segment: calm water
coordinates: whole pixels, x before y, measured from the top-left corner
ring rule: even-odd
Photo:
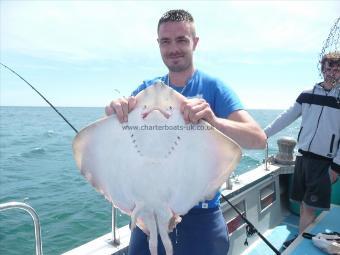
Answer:
[[[25,202],[31,205],[38,213],[41,221],[43,246],[44,254],[59,254],[71,249],[110,231],[111,227],[111,205],[87,183],[77,170],[72,155],[71,147],[75,132],[49,107],[0,107],[0,203],[15,201]],[[0,211],[0,254],[35,254],[33,225],[30,216],[18,210]],[[103,116],[103,108],[59,108],[69,121],[78,129]],[[241,162],[237,169],[238,174],[260,165],[264,157],[264,151],[252,150],[246,150]],[[276,117],[280,110],[251,110],[251,114],[263,127]],[[271,154],[277,153],[276,138],[283,136],[296,136],[298,132],[299,122],[295,123],[271,139],[269,145]],[[124,226],[128,221],[128,217],[119,214],[119,224]]]

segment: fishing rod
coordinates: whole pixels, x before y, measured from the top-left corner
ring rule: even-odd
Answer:
[[[17,76],[32,88],[40,97],[44,99],[44,101],[48,103],[52,108],[67,124],[77,133],[78,133],[78,130],[63,116],[64,115],[60,113],[52,103],[48,100],[32,85],[27,81],[20,75],[12,69],[9,67],[5,65],[0,62],[0,66],[1,65],[9,70]]]
[[[222,198],[234,209],[237,213],[246,223],[249,227],[249,230],[247,227],[247,237],[254,234],[254,233],[258,234],[259,237],[273,250],[275,254],[280,255],[281,253],[262,235],[248,219],[242,215],[242,214],[228,199],[228,198],[221,193]],[[247,245],[247,240],[246,238],[245,245]]]
[[[247,224],[249,227],[249,229],[247,229],[247,234],[251,235],[255,233],[257,233],[262,240],[276,253],[274,254],[280,255],[281,253],[263,236],[254,226],[247,218],[243,216],[235,206],[222,194],[221,195],[226,202],[236,211]],[[32,88],[35,92],[39,94],[39,96],[43,98],[53,109],[77,134],[78,130],[60,113],[53,104],[48,101],[39,91],[15,71],[9,67],[5,65],[0,62],[0,66],[1,65],[9,70],[21,79]],[[247,239],[246,242],[247,244]]]

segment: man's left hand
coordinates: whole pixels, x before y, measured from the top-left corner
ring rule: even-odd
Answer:
[[[182,102],[181,108],[181,112],[182,112],[185,123],[190,123],[197,124],[200,119],[203,119],[212,125],[213,125],[214,121],[216,118],[210,106],[204,99],[198,98],[193,98],[191,99],[186,99],[183,104]]]

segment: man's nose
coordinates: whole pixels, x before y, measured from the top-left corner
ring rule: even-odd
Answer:
[[[175,52],[179,51],[179,47],[177,43],[175,41],[171,41],[173,42],[169,43],[168,47],[168,51],[171,52]]]

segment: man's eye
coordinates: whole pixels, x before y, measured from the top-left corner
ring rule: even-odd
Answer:
[[[188,41],[185,39],[179,39],[178,42],[182,43],[186,43]]]

